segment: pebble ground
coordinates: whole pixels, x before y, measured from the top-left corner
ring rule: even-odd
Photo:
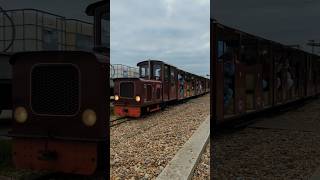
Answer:
[[[206,118],[210,112],[210,97],[208,93],[207,95],[194,99],[188,101],[182,104],[169,107],[163,111],[154,113],[146,117],[121,124],[111,128],[111,179],[155,179],[174,156],[176,153],[191,136],[198,127]]]
[[[208,143],[204,151],[198,164],[195,169],[192,180],[210,180],[210,143]]]
[[[235,132],[214,137],[213,152],[213,171],[213,179],[221,180],[238,179],[245,180],[268,179],[309,179],[315,171],[320,165],[320,127],[320,100],[317,99],[297,109],[292,110],[280,115],[272,117],[272,119],[264,118],[263,121],[284,122],[287,124],[279,123],[282,128],[258,128],[251,126]]]

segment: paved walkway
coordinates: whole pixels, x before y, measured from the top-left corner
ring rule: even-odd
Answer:
[[[192,178],[193,174],[193,172],[209,139],[210,135],[210,117],[209,115],[206,119],[199,127],[196,131],[177,153],[174,157],[160,174],[157,178],[157,180],[166,180],[170,179],[181,180],[188,180]]]

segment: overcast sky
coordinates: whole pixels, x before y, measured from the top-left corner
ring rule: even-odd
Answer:
[[[235,28],[279,42],[290,45],[297,44],[304,46],[305,50],[311,50],[311,47],[306,47],[305,45],[307,41],[311,39],[320,40],[320,0],[240,0],[213,0],[213,12],[210,14],[221,23]],[[316,51],[319,52],[320,48]]]
[[[201,75],[205,75],[209,73],[210,42],[210,36],[209,32],[210,26],[209,22],[210,12],[210,4],[209,0],[160,0],[156,1],[152,0],[111,0],[111,22],[110,26],[111,30],[111,63],[124,64],[136,67],[137,62],[147,59],[155,59],[162,60],[179,68]]]
[[[83,20],[88,21],[93,21],[93,18],[86,15],[85,10],[88,5],[95,2],[100,1],[98,0],[0,0],[0,4],[4,10],[13,9],[19,9],[30,8],[42,10],[46,11],[63,16],[67,18],[71,18]]]

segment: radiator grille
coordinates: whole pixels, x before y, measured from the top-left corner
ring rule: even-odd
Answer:
[[[57,115],[74,115],[78,111],[79,105],[79,93],[80,89],[79,84],[79,73],[76,67],[68,64],[53,65],[38,65],[33,68],[31,75],[31,103],[33,111],[38,114]]]
[[[129,98],[133,98],[134,94],[134,84],[131,82],[123,82],[121,83],[120,84],[120,96],[123,97]]]

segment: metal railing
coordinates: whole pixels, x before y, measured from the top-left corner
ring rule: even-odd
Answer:
[[[110,67],[110,77],[111,79],[118,78],[138,78],[139,76],[139,69],[135,67],[131,67],[126,65],[118,64],[111,64]]]
[[[5,10],[6,14],[14,21],[14,28],[12,28],[12,24],[4,12],[0,12],[0,49],[4,49],[12,40],[12,33],[15,33],[15,38],[13,44],[7,52],[35,51],[48,50],[81,50],[92,51],[93,47],[93,24],[91,23],[75,19],[68,19],[62,16],[44,11],[35,9],[15,9],[11,10]]]

